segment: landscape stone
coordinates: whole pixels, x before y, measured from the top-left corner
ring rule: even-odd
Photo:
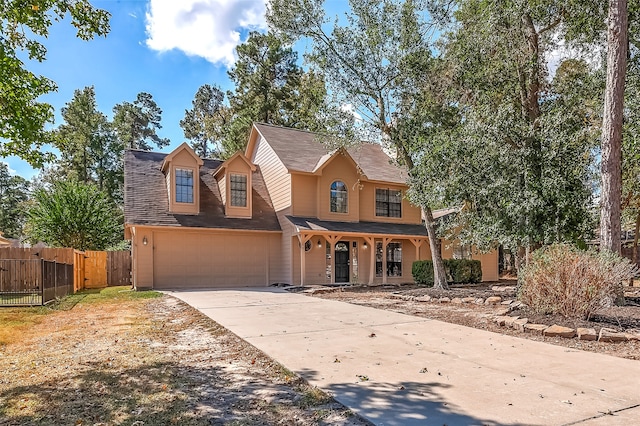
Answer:
[[[427,295],[423,296],[421,296],[416,298],[416,301],[423,302],[428,302],[432,300],[431,296]]]
[[[597,341],[604,342],[620,342],[627,341],[627,337],[625,333],[620,333],[614,330],[606,328],[601,328],[599,336]]]
[[[514,324],[517,319],[519,319],[519,316],[508,316],[506,320],[505,319],[505,324],[504,324],[506,327],[513,328]]]
[[[464,297],[463,299],[462,297],[462,302],[465,303],[472,303],[476,300],[475,299],[474,297]]]
[[[504,316],[508,315],[511,311],[511,309],[509,308],[501,308],[503,309],[499,309],[494,313],[500,316]]]
[[[528,319],[526,318],[520,318],[516,320],[513,323],[512,327],[516,330],[522,332],[524,332],[524,326],[528,323]]]
[[[496,322],[499,326],[504,326],[506,321],[512,317],[506,316],[499,316],[495,318]]]
[[[451,300],[451,303],[457,304],[461,304],[463,303],[461,298],[456,297]]]
[[[565,327],[554,324],[543,331],[543,335],[549,337],[555,337],[574,338],[576,331],[572,328]]]
[[[522,302],[518,301],[514,301],[510,306],[514,309],[521,307],[523,305]]]
[[[499,296],[491,296],[486,299],[484,303],[488,305],[494,305],[499,304],[502,300],[503,299]]]
[[[508,300],[502,301],[501,304],[504,305],[509,305],[514,302],[512,301],[514,300],[509,299]]]
[[[592,341],[593,341],[597,340],[598,336],[595,329],[593,328],[587,328],[579,327],[581,328],[577,328],[577,336],[579,340]]]
[[[474,303],[481,305],[485,303],[483,302],[486,301],[482,298],[476,298],[474,301]]]
[[[549,326],[542,324],[528,323],[524,325],[524,327],[525,331],[534,332],[532,333],[542,334],[545,329]]]
[[[441,298],[437,300],[441,303],[447,303],[451,302],[451,299],[448,297],[441,297]]]

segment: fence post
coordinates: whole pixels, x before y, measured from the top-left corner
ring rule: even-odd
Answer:
[[[45,290],[44,275],[45,277],[44,268],[44,263],[45,261],[42,257],[40,260],[40,281],[41,297],[40,302],[41,300],[41,305],[44,306],[45,302]]]

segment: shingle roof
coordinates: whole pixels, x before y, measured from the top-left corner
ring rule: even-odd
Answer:
[[[165,177],[161,170],[162,162],[168,154],[133,150],[127,150],[125,154],[125,223],[132,225],[169,226],[255,230],[280,231],[281,229],[259,168],[252,174],[253,219],[225,218],[224,208],[218,186],[213,173],[223,162],[219,160],[205,160],[200,170],[200,214],[194,215],[168,213],[168,197]]]
[[[288,216],[285,217],[300,231],[310,230],[317,231],[348,232],[368,234],[391,235],[397,235],[423,237],[427,237],[426,229],[423,225],[413,224],[382,223],[378,222],[343,222],[323,221],[315,218]]]
[[[327,161],[330,156],[326,156],[330,151],[321,141],[321,136],[315,133],[265,124],[255,122],[254,126],[267,141],[289,171],[307,172],[312,173],[323,161]],[[406,184],[408,177],[406,170],[393,164],[391,158],[384,152],[379,144],[371,143],[363,143],[346,149],[347,151],[369,180]]]

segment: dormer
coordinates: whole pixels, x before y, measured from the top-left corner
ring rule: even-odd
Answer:
[[[161,169],[165,176],[168,194],[169,206],[169,213],[186,214],[199,214],[199,208],[200,191],[199,184],[199,172],[200,168],[203,164],[203,160],[199,157],[187,143],[183,143],[166,156],[162,165]]]
[[[252,218],[252,174],[256,169],[255,165],[241,152],[237,152],[220,166],[214,174],[219,186],[220,192],[225,209],[225,216],[236,218]]]

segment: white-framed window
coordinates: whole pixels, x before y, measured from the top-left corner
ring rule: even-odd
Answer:
[[[386,253],[383,253],[382,242],[376,242],[376,277],[382,277],[383,269],[383,255],[386,255],[386,262],[387,272],[386,270],[387,277],[402,277],[402,242],[391,242],[387,244]]]
[[[177,203],[194,203],[194,172],[190,169],[186,169],[176,168],[175,173],[175,198]]]
[[[335,181],[331,184],[330,191],[330,211],[334,213],[347,213],[348,201],[348,195],[347,188],[344,182],[340,181]]]
[[[385,217],[400,218],[402,214],[402,193],[400,190],[376,188],[376,216],[381,217]]]
[[[231,206],[236,207],[247,207],[247,176],[243,174],[230,174],[230,190]]]

